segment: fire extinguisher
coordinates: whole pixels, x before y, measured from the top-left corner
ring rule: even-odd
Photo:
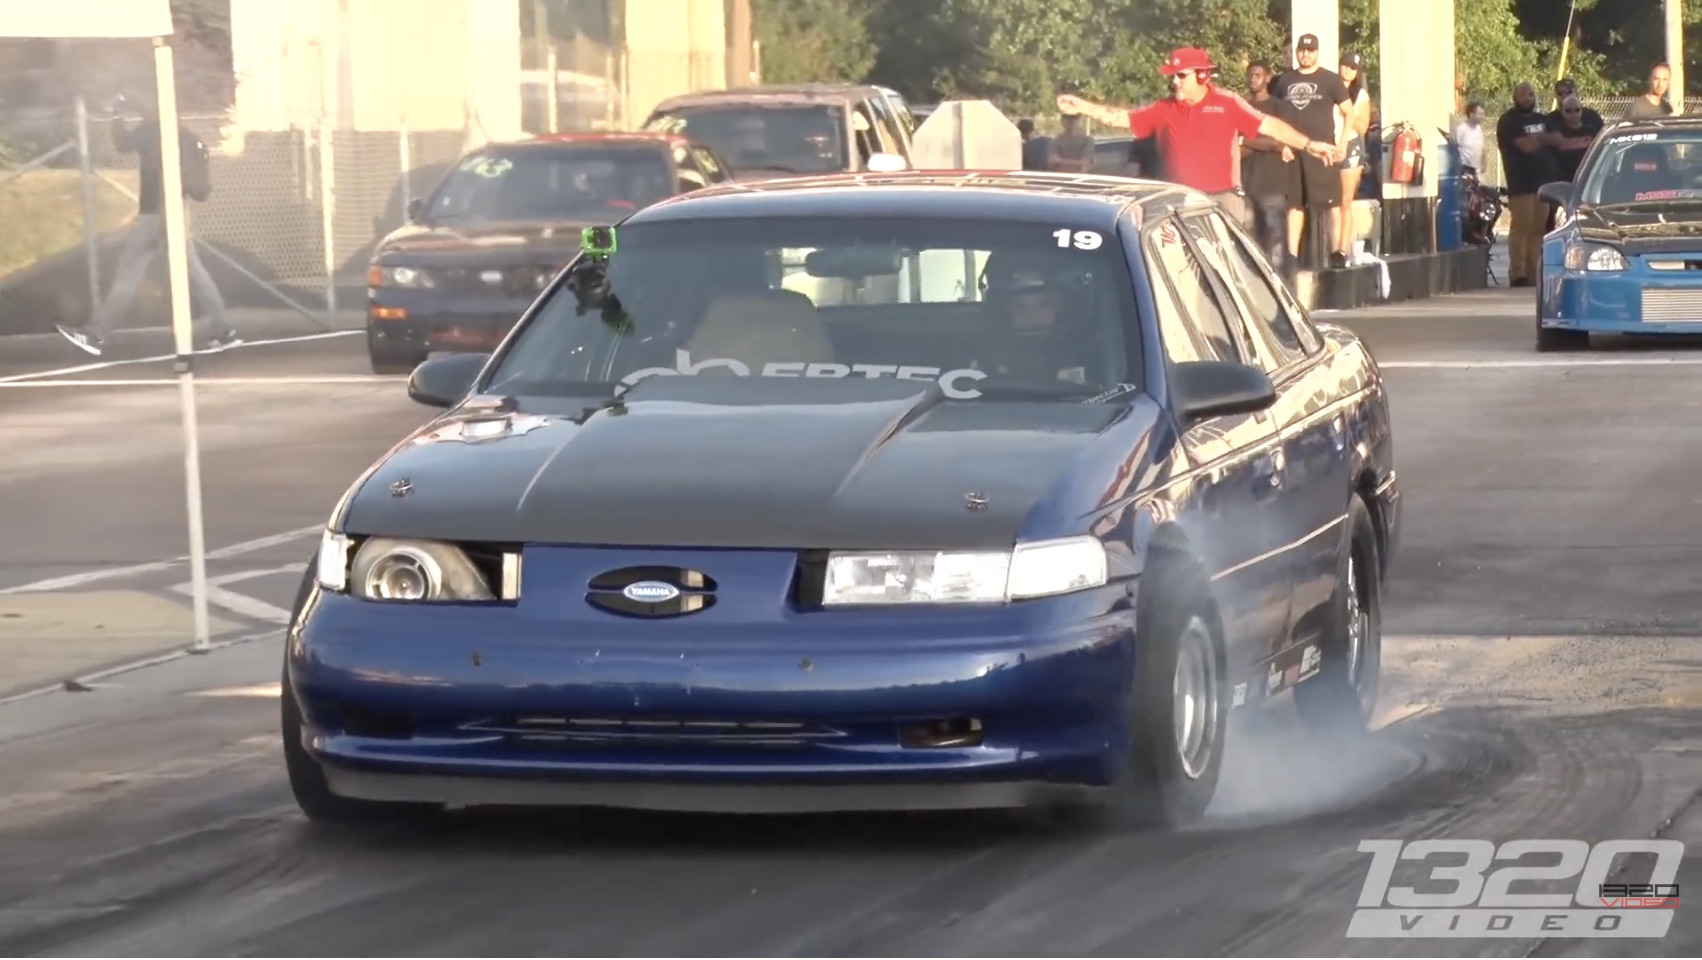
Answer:
[[[1389,182],[1409,184],[1413,183],[1421,160],[1422,140],[1416,129],[1409,124],[1403,124],[1392,143]]]

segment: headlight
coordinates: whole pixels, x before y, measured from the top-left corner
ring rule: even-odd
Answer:
[[[1108,560],[1102,543],[1093,536],[1080,536],[1017,545],[1012,551],[969,552],[835,553],[828,558],[823,597],[824,605],[935,603],[990,603],[1068,593],[1105,584],[1108,578]]]
[[[390,287],[429,288],[435,285],[429,273],[422,268],[407,266],[389,266],[371,265],[368,271],[368,287]]]
[[[1627,269],[1628,265],[1622,253],[1614,247],[1602,244],[1585,242],[1575,242],[1568,245],[1565,251],[1564,266],[1570,270],[1607,271],[1619,271]]]
[[[322,588],[376,601],[433,602],[473,602],[518,599],[520,554],[504,553],[501,559],[500,583],[493,586],[493,578],[480,569],[460,546],[440,541],[374,537],[362,541],[350,559],[351,540],[345,535],[326,532],[322,541],[317,576]]]

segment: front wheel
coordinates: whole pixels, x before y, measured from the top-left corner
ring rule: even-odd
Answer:
[[[1222,631],[1208,580],[1195,564],[1179,558],[1156,565],[1141,586],[1141,611],[1138,618],[1134,662],[1125,711],[1128,744],[1115,775],[1111,796],[1088,812],[1095,825],[1173,828],[1185,826],[1202,817],[1214,796],[1223,762],[1230,705],[1224,693],[1227,668]]]
[[[1536,347],[1539,352],[1557,352],[1587,350],[1591,345],[1588,331],[1546,327],[1538,325],[1536,337]]]

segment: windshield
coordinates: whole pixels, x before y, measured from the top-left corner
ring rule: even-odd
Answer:
[[[811,174],[828,173],[846,170],[849,164],[842,109],[836,105],[759,106],[745,105],[735,107],[704,105],[677,109],[660,114],[647,123],[645,130],[678,133],[709,147],[735,174],[742,170]]]
[[[583,395],[587,384],[630,384],[665,375],[937,380],[948,397],[1011,396],[1084,400],[1129,393],[1140,387],[1139,337],[1128,269],[1115,236],[1042,224],[927,218],[799,218],[701,219],[620,227],[607,268],[605,297],[575,295],[597,278],[595,261],[583,259],[525,326],[494,372],[488,391],[518,395]]]
[[[611,222],[636,209],[658,202],[674,192],[668,163],[661,149],[557,146],[517,148],[480,150],[462,159],[441,184],[423,213],[426,220],[560,220],[587,219],[594,222]]]
[[[1583,181],[1580,202],[1590,204],[1615,204],[1682,199],[1702,201],[1702,131],[1667,131],[1623,134],[1609,137],[1591,162]]]

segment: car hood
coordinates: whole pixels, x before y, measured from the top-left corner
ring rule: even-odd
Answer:
[[[1702,250],[1702,203],[1693,198],[1666,202],[1656,201],[1600,206],[1585,206],[1578,211],[1576,225],[1581,238],[1621,245],[1629,254]]]
[[[393,449],[346,497],[339,524],[346,532],[468,541],[733,548],[948,549],[1008,548],[1039,510],[1045,523],[1067,526],[1100,502],[1107,483],[1153,426],[1158,407],[1145,397],[1126,405],[1048,401],[949,401],[927,385],[903,381],[806,381],[766,378],[654,377],[628,393],[623,402],[584,412],[585,403],[557,403],[553,413],[528,400],[503,437],[475,442],[436,438],[466,429],[454,413],[427,425]]]
[[[583,227],[607,225],[624,216],[618,211],[612,211],[605,221],[481,221],[462,224],[411,224],[392,232],[379,243],[373,257],[380,262],[428,265],[440,262],[463,266],[476,265],[483,262],[510,263],[517,261],[564,262],[580,250]]]

